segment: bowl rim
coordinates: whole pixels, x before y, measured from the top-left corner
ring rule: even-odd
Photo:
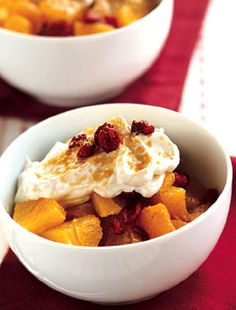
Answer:
[[[161,0],[161,2],[151,11],[147,14],[141,18],[126,26],[124,26],[120,28],[115,29],[111,31],[100,33],[91,34],[78,36],[58,37],[52,36],[42,36],[31,34],[25,34],[10,30],[6,29],[0,27],[0,36],[2,34],[1,33],[5,33],[17,39],[22,39],[26,41],[31,41],[56,42],[60,42],[83,41],[88,41],[97,40],[121,34],[127,30],[128,31],[138,27],[141,23],[145,22],[149,17],[154,15],[155,13],[159,11],[159,7],[163,5],[161,4],[164,2],[170,1],[171,5],[171,18],[173,15],[174,0]]]
[[[176,236],[181,235],[209,217],[217,209],[219,204],[223,203],[224,199],[231,190],[233,174],[232,164],[229,156],[223,146],[215,136],[205,128],[198,123],[192,120],[181,113],[163,107],[133,103],[109,103],[105,104],[101,104],[76,108],[50,117],[34,125],[16,138],[6,149],[0,158],[0,167],[2,162],[7,154],[18,140],[24,139],[25,136],[33,131],[38,131],[42,126],[55,120],[59,121],[68,115],[73,114],[74,111],[83,110],[89,110],[88,111],[95,109],[101,109],[105,106],[109,107],[114,106],[118,109],[125,106],[128,110],[130,108],[141,107],[152,110],[161,110],[171,114],[175,115],[179,118],[189,122],[189,123],[198,128],[214,141],[224,156],[226,165],[226,172],[227,172],[225,184],[223,189],[215,203],[212,204],[209,209],[204,212],[204,213],[194,220],[186,225],[174,231],[158,237],[144,241],[130,244],[111,246],[91,247],[93,246],[76,246],[52,241],[44,238],[29,231],[14,221],[13,219],[4,207],[4,205],[0,198],[0,208],[12,225],[17,227],[22,233],[30,234],[33,239],[36,238],[36,241],[50,245],[50,247],[65,249],[82,252],[92,252],[117,251],[129,249],[138,249],[141,247],[149,246],[156,243],[161,244]]]

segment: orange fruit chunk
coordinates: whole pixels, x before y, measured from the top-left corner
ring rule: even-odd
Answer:
[[[50,22],[65,21],[71,24],[74,20],[76,20],[84,11],[84,6],[80,3],[76,1],[70,0],[42,0],[39,5],[39,8],[46,21],[50,23]]]
[[[63,207],[54,200],[50,199],[40,198],[42,199],[28,201],[16,204],[13,215],[13,219],[19,224],[28,230],[34,233],[38,234],[52,227],[54,227],[64,222],[65,218],[65,212]]]
[[[45,231],[41,235],[41,236],[52,241],[73,245],[80,246],[97,246],[102,238],[102,229],[100,225],[100,219],[94,215],[88,215],[81,218],[75,219],[69,222],[66,222],[58,226]]]
[[[138,220],[138,224],[146,231],[150,238],[153,238],[158,237],[167,233],[175,230],[175,228],[171,221],[169,212],[168,211],[165,205],[161,203],[159,203],[153,206],[145,207],[142,211]]]
[[[177,187],[171,186],[172,187],[162,189],[156,194],[155,195],[155,202],[157,203],[159,202],[164,204],[167,208],[172,218],[181,219],[185,221],[189,221],[189,214],[186,207],[186,193],[185,189]]]
[[[34,29],[34,33],[38,33],[40,31],[42,24],[42,15],[37,5],[29,1],[23,0],[19,1],[16,1],[16,2],[11,9],[11,13],[15,15],[19,15],[24,17],[28,19],[32,24]]]
[[[12,15],[8,17],[3,25],[3,28],[17,32],[27,34],[33,34],[33,26],[31,22],[26,18],[22,16],[18,15]]]
[[[174,184],[175,180],[175,174],[172,172],[167,172],[165,175],[165,176],[161,189],[168,188],[172,186]]]
[[[115,203],[113,199],[109,198],[105,198],[94,192],[91,194],[91,198],[96,212],[100,217],[106,217],[110,215],[114,215],[119,214],[122,209],[119,205],[120,204]]]
[[[9,10],[7,8],[1,7],[0,8],[0,27],[3,26],[9,16]]]
[[[124,4],[117,10],[116,15],[115,15],[118,21],[119,26],[121,27],[126,26],[134,22],[140,18],[140,16],[134,11],[130,5],[126,4]]]
[[[115,29],[113,26],[107,24],[101,23],[95,23],[87,24],[77,21],[79,22],[75,22],[74,27],[74,35],[78,36],[83,35],[84,35],[107,32],[111,31]]]
[[[171,220],[172,223],[176,229],[180,228],[187,224],[187,223],[179,219],[175,219]]]

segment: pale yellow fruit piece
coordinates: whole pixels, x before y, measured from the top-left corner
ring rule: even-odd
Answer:
[[[138,220],[138,224],[146,231],[150,238],[155,238],[175,230],[175,228],[171,221],[169,212],[168,211],[166,207],[162,203],[158,203],[158,204],[144,208],[141,213]]]
[[[53,199],[49,199],[41,198],[42,199],[28,201],[16,204],[13,215],[13,219],[19,224],[31,232],[39,234],[43,231],[56,226],[64,222],[65,218],[65,212],[64,208]]]
[[[56,227],[43,232],[41,236],[48,239],[52,241],[73,245],[80,246],[98,246],[100,241],[102,238],[102,230],[99,218],[94,215],[88,215],[81,218],[75,219],[69,222],[66,222]]]
[[[113,199],[109,198],[105,198],[101,196],[94,192],[91,194],[91,198],[96,212],[100,217],[106,217],[110,215],[114,215],[119,214],[122,209],[118,204],[113,201]]]

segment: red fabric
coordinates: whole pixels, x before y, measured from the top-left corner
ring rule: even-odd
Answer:
[[[174,18],[170,35],[160,56],[152,68],[146,74],[127,89],[120,97],[115,99],[114,102],[142,102],[148,104],[160,105],[177,111],[180,102],[183,86],[194,45],[196,41],[204,14],[209,0],[176,0]],[[190,277],[186,281],[148,301],[133,305],[129,305],[129,309],[156,309],[193,310],[198,309],[205,310],[236,309],[236,253],[234,249],[236,234],[235,220],[236,216],[236,189],[235,185],[230,213],[226,227],[216,247],[205,263]],[[0,269],[0,309],[14,310],[29,309],[39,310],[46,309],[56,310],[61,309],[100,309],[104,307],[73,299],[51,290],[33,277],[18,261],[12,252],[9,252]],[[11,88],[5,82],[0,82],[0,115],[12,115],[39,120],[62,111],[63,110],[45,106],[36,102],[31,98]],[[233,159],[234,169],[236,174],[236,159]]]

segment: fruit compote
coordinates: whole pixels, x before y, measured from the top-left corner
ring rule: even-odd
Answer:
[[[139,1],[135,0],[0,0],[0,27],[10,30],[26,34],[32,34],[44,36],[56,36],[60,37],[85,35],[110,31],[129,25],[147,14],[159,4],[160,0],[143,0]]]
[[[57,142],[51,150],[41,162],[27,162],[25,168],[19,177],[17,191],[15,199],[16,203],[13,215],[14,220],[28,230],[52,241],[79,246],[112,246],[139,242],[158,237],[176,230],[186,225],[204,213],[218,198],[218,190],[211,188],[207,189],[200,183],[180,168],[180,159],[178,147],[171,141],[162,128],[158,128],[146,121],[134,120],[130,126],[123,117],[117,116],[98,126],[85,129],[64,143]]]

